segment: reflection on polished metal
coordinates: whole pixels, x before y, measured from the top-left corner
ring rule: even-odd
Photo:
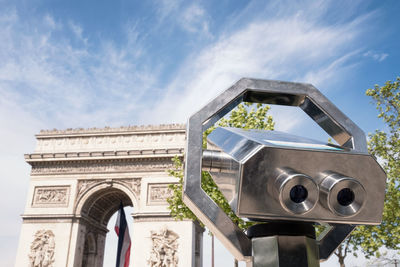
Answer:
[[[365,201],[365,196],[366,192],[362,184],[353,178],[344,176],[333,172],[331,172],[326,174],[321,183],[321,192],[322,198],[324,205],[337,214],[341,216],[351,216],[357,214],[361,209]],[[375,199],[371,199],[371,201],[375,201]]]
[[[208,170],[238,216],[257,221],[292,221],[326,223],[332,226],[318,241],[310,241],[314,247],[318,245],[321,259],[326,259],[354,228],[353,224],[380,224],[383,206],[386,176],[375,160],[368,154],[365,135],[360,128],[349,119],[312,85],[307,84],[243,78],[189,118],[187,126],[187,140],[185,162],[184,201],[195,214],[227,248],[236,259],[251,262],[258,262],[260,243],[273,241],[253,240],[241,231],[201,188],[201,168]],[[298,106],[308,115],[339,144],[336,146],[282,133],[224,128],[218,128],[208,137],[208,148],[214,151],[203,151],[202,144],[203,132],[243,101],[261,103],[294,106]],[[308,263],[300,266],[319,266]],[[262,266],[271,266],[264,262]],[[286,240],[291,235],[284,235]]]
[[[297,267],[302,266],[315,267],[319,267],[318,250],[315,240],[314,240],[304,236],[273,236],[269,237],[265,237],[253,238],[252,240],[254,259],[253,267],[264,267],[268,266],[279,267]]]

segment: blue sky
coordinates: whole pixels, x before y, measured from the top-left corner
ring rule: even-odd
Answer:
[[[0,133],[0,178],[3,185],[0,189],[2,216],[0,223],[0,266],[11,266],[14,261],[21,221],[29,179],[29,166],[23,161],[23,154],[32,152],[35,144],[34,134],[41,129],[113,126],[181,122],[212,98],[242,77],[251,77],[312,83],[367,133],[383,127],[369,98],[365,97],[365,89],[400,76],[400,34],[399,1],[207,1],[160,0],[156,1],[112,1],[0,0],[0,122],[2,126]],[[277,129],[326,140],[326,136],[298,109],[273,107],[272,112],[277,123]]]

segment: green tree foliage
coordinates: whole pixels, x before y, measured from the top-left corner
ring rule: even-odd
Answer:
[[[257,129],[274,130],[274,124],[272,116],[266,115],[270,108],[268,105],[259,104],[253,105],[249,103],[242,104],[239,104],[233,111],[228,114],[228,118],[222,118],[217,124],[218,126],[251,129]],[[169,187],[173,193],[171,197],[167,199],[171,213],[171,216],[178,220],[189,219],[201,223],[188,207],[182,202],[183,174],[183,165],[182,160],[178,157],[173,158],[174,168],[168,171],[171,176],[178,178],[178,183],[169,185]],[[202,188],[240,228],[246,229],[250,224],[237,217],[231,209],[227,201],[214,182],[208,172],[202,172]],[[204,132],[203,145],[206,148],[206,138],[216,127],[212,127]]]
[[[399,223],[400,213],[400,116],[400,78],[397,78],[394,82],[390,81],[386,82],[384,86],[375,85],[375,88],[366,90],[366,95],[371,96],[379,113],[378,117],[382,119],[387,127],[385,131],[381,130],[376,130],[373,134],[369,134],[369,152],[377,158],[386,172],[387,176],[387,185],[382,223],[377,226],[358,226],[349,238],[335,254],[343,261],[349,251],[356,255],[355,250],[360,248],[366,257],[380,257],[379,248],[385,247],[388,249],[400,249],[400,227]]]

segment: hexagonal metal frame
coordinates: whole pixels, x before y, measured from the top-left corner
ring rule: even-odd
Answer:
[[[311,84],[243,78],[218,96],[190,117],[187,124],[187,138],[185,162],[185,174],[183,194],[184,202],[194,213],[228,249],[236,259],[244,261],[251,262],[252,258],[251,240],[247,236],[218,206],[201,188],[202,148],[202,142],[203,132],[228,113],[241,102],[248,102],[294,106],[298,106],[308,115],[329,135],[340,145],[359,153],[368,153],[365,135],[361,129],[345,115],[320,92]],[[320,260],[326,260],[336,248],[351,232],[355,226],[346,225],[333,225],[324,233],[323,238],[319,240]]]

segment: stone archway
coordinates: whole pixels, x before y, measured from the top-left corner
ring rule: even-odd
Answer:
[[[80,218],[79,223],[80,230],[79,232],[76,257],[74,266],[97,267],[103,265],[104,257],[105,241],[108,230],[107,229],[107,225],[110,218],[118,209],[121,201],[124,206],[133,206],[133,203],[136,203],[134,193],[129,190],[130,189],[120,183],[99,182],[86,189],[82,197],[78,201],[76,211],[76,216]],[[131,197],[134,197],[134,201],[132,201]]]
[[[37,135],[37,145],[34,153],[25,155],[26,161],[32,166],[30,186],[26,207],[22,217],[23,221],[17,255],[16,266],[29,266],[30,262],[36,261],[43,267],[102,266],[103,260],[107,223],[112,215],[118,208],[121,199],[125,205],[134,207],[132,231],[131,232],[132,244],[131,267],[140,267],[151,266],[154,256],[160,248],[159,243],[174,243],[174,251],[164,251],[173,267],[185,266],[201,266],[202,230],[190,221],[176,221],[170,217],[166,200],[170,193],[168,184],[177,182],[175,178],[168,176],[166,170],[173,168],[172,159],[175,155],[182,156],[185,143],[185,134],[184,125],[162,125],[158,126],[134,126],[117,128],[60,130],[43,131]],[[48,238],[41,243],[43,233],[47,233]],[[45,260],[40,255],[46,255],[52,260]]]

